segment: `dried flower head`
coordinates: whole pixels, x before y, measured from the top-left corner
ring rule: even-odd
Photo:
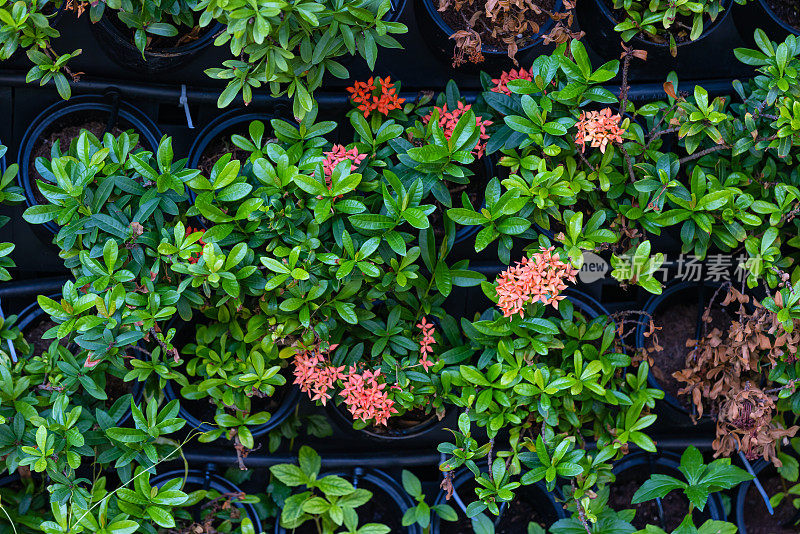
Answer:
[[[496,85],[490,90],[493,92],[502,93],[507,95],[511,95],[511,92],[507,84],[511,81],[520,79],[530,81],[532,81],[532,74],[521,67],[520,69],[513,69],[508,72],[503,71],[501,74],[499,79],[492,79],[492,83]]]
[[[388,115],[390,111],[401,108],[405,100],[397,96],[397,89],[391,81],[390,77],[383,78],[379,77],[375,78],[371,77],[365,82],[359,81],[355,81],[353,86],[346,89],[351,95],[352,102],[356,104],[357,109],[363,112],[365,118],[375,111],[384,115]]]
[[[446,104],[441,107],[437,106],[433,109],[438,110],[439,116],[438,124],[442,129],[446,138],[449,140],[459,120],[467,111],[471,109],[471,105],[466,105],[462,102],[458,102],[458,107],[454,110],[448,112]],[[489,138],[486,128],[492,124],[492,121],[486,120],[475,114],[476,124],[480,131],[480,135],[475,147],[472,152],[475,156],[479,158],[485,154],[486,142]],[[423,123],[427,125],[432,117],[433,111],[423,118]]]
[[[558,307],[558,302],[564,298],[560,293],[567,287],[566,282],[575,282],[577,271],[570,263],[561,260],[558,254],[553,254],[554,247],[550,247],[532,255],[530,259],[526,257],[497,276],[496,291],[499,298],[498,307],[502,310],[505,317],[509,317],[517,313],[523,318],[525,305],[535,302],[540,302]]]
[[[620,127],[621,118],[619,114],[612,114],[611,108],[605,108],[600,111],[581,112],[580,120],[576,124],[578,131],[575,138],[576,145],[580,145],[582,153],[585,149],[585,143],[589,142],[591,147],[598,148],[598,146],[603,154],[609,141],[621,143],[625,130]]]

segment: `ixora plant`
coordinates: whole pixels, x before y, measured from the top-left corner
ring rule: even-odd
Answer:
[[[604,485],[610,478],[611,461],[623,455],[631,442],[648,451],[655,451],[655,444],[643,431],[656,420],[648,411],[663,393],[646,387],[648,365],[643,361],[635,374],[624,371],[632,365],[616,332],[616,325],[608,316],[588,317],[560,294],[576,272],[559,254],[547,249],[536,253],[500,275],[496,284],[483,284],[485,295],[496,302],[501,312],[489,310],[472,323],[463,318],[462,327],[470,343],[441,375],[449,400],[465,410],[459,417],[454,443],[442,443],[438,449],[449,457],[441,466],[447,485],[451,471],[464,465],[475,474],[477,500],[467,505],[467,516],[474,517],[486,510],[497,516],[503,503],[513,503],[516,488],[543,480],[551,492],[560,476],[572,480],[572,489],[567,502],[575,502],[583,515],[590,503],[596,484]],[[481,446],[471,433],[473,424],[486,429],[490,441]],[[494,440],[502,430],[509,433],[507,450]],[[490,463],[488,472],[481,472],[477,463],[485,459]],[[596,440],[596,450],[589,450],[589,440]]]
[[[24,198],[20,187],[12,184],[18,172],[18,164],[11,164],[0,176],[0,204],[16,204],[22,202]],[[0,281],[7,281],[11,279],[8,269],[14,267],[13,260],[9,257],[15,247],[15,243],[4,242],[0,244]],[[0,216],[0,229],[11,220],[8,216]],[[7,149],[4,145],[0,145],[0,162],[4,157]]]
[[[229,44],[231,54],[236,58],[224,62],[222,67],[205,71],[213,78],[227,80],[227,85],[217,101],[221,108],[230,104],[239,93],[246,103],[250,102],[253,90],[267,85],[272,96],[287,95],[293,99],[294,117],[301,118],[314,106],[313,93],[321,85],[326,72],[343,79],[348,77],[348,69],[336,59],[347,54],[354,55],[358,54],[366,60],[370,68],[374,67],[379,47],[400,48],[399,44],[390,34],[406,32],[407,28],[401,23],[382,20],[392,8],[389,0],[349,0],[345,2],[317,1],[288,2],[280,1],[261,6],[246,3],[214,0],[201,0],[194,8],[201,12],[200,27],[206,26],[215,20],[225,25],[225,32],[216,39],[216,45]]]
[[[3,0],[0,7],[0,61],[8,59],[19,49],[25,49],[29,59],[34,65],[25,77],[27,82],[39,81],[41,86],[53,81],[60,96],[67,100],[71,94],[68,77],[73,80],[77,80],[77,75],[72,73],[66,64],[72,58],[80,54],[80,49],[68,54],[59,54],[51,44],[51,40],[58,38],[60,33],[50,26],[50,21],[60,9],[58,1],[41,0],[19,1]]]
[[[677,44],[698,39],[703,33],[709,22],[714,22],[724,8],[724,0],[702,0],[698,1],[680,0],[612,0],[608,2],[617,10],[621,10],[624,14],[625,18],[615,26],[615,30],[621,33],[622,40],[626,42],[637,36],[649,41],[660,44],[667,44],[673,57],[677,55]],[[739,4],[745,4],[748,0],[735,0]]]

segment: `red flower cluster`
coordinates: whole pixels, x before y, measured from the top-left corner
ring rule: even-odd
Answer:
[[[200,257],[201,253],[193,253],[188,259],[188,263],[196,264]],[[185,236],[189,236],[193,233],[198,232],[204,233],[204,230],[197,229],[187,226]],[[201,238],[198,242],[202,247],[205,243]]]
[[[493,92],[504,93],[502,94],[511,95],[511,92],[507,85],[509,81],[520,79],[532,81],[532,74],[521,67],[519,70],[513,69],[508,72],[503,71],[499,79],[492,79],[492,82],[496,85],[490,90]]]
[[[351,99],[356,105],[357,109],[363,112],[365,119],[373,111],[377,111],[386,116],[391,110],[400,109],[405,100],[398,97],[396,88],[389,77],[384,78],[378,77],[376,78],[370,77],[367,82],[355,81],[353,87],[348,87],[347,91],[352,94]]]
[[[420,363],[426,372],[434,365],[434,362],[428,360],[428,355],[433,353],[432,344],[435,344],[434,333],[434,325],[426,321],[425,317],[423,317],[420,323],[416,325],[421,331],[422,335],[422,339],[420,342]]]
[[[294,383],[314,401],[319,400],[324,406],[331,397],[330,391],[335,387],[337,381],[341,381],[343,389],[340,394],[354,418],[364,421],[374,420],[376,424],[386,424],[391,415],[398,413],[394,406],[394,401],[388,398],[385,382],[378,382],[381,375],[380,370],[373,371],[367,370],[361,373],[352,365],[346,373],[344,366],[336,367],[330,364],[318,349],[312,348],[296,354],[294,358]],[[335,349],[336,345],[332,345],[329,350]]]
[[[330,178],[336,166],[341,162],[347,160],[351,160],[351,171],[356,170],[358,165],[364,160],[367,154],[359,154],[355,147],[347,151],[343,145],[334,144],[331,151],[323,153],[327,157],[323,162],[323,167],[328,187],[331,188],[331,183]]]
[[[611,108],[605,108],[600,111],[581,112],[580,120],[576,124],[578,131],[575,138],[576,145],[580,145],[582,152],[585,150],[585,143],[590,141],[590,146],[595,148],[599,147],[603,154],[609,141],[615,141],[622,144],[622,135],[626,131],[619,126],[621,119],[620,114],[612,114]]]
[[[558,307],[558,302],[566,297],[558,295],[567,287],[566,281],[575,282],[577,271],[571,264],[562,261],[557,254],[553,254],[554,246],[534,254],[530,259],[523,257],[521,261],[510,267],[498,276],[496,290],[498,297],[498,305],[506,318],[518,312],[524,318],[524,305],[533,302],[540,302]]]
[[[378,381],[381,374],[380,370],[373,371],[367,370],[359,374],[355,367],[351,367],[348,374],[343,380],[344,386],[340,395],[344,397],[344,401],[354,418],[366,422],[372,419],[377,424],[386,425],[391,415],[398,413],[394,406],[394,401],[388,398],[388,394],[385,390],[386,384]]]
[[[439,111],[439,125],[442,129],[446,138],[449,140],[455,127],[462,115],[470,109],[472,105],[466,105],[459,101],[457,110],[447,111],[447,105],[434,108]],[[476,125],[480,131],[480,137],[472,153],[479,158],[485,154],[486,142],[490,137],[486,132],[486,127],[491,125],[492,121],[482,119],[480,116],[476,115]],[[423,122],[427,125],[432,116],[433,111],[423,118]]]

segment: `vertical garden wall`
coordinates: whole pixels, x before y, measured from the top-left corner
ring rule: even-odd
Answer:
[[[786,533],[800,531],[798,346],[800,313],[798,143],[800,139],[800,4],[793,0],[293,0],[0,1],[0,443],[0,533],[211,534],[451,534]]]

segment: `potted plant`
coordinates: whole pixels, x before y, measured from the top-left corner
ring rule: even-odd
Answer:
[[[392,532],[404,532],[410,534],[421,534],[422,530],[417,524],[404,525],[402,519],[406,511],[414,506],[401,486],[388,475],[378,470],[366,470],[357,467],[351,472],[321,473],[321,458],[312,448],[303,445],[299,452],[298,464],[281,464],[270,467],[272,477],[290,488],[306,488],[301,493],[296,490],[281,504],[280,521],[276,523],[275,534],[281,534],[294,531],[321,534],[340,532],[342,527],[350,534],[369,532],[385,534]]]
[[[268,85],[270,94],[275,97],[286,95],[293,100],[293,115],[299,119],[314,108],[313,93],[321,85],[326,71],[339,78],[347,78],[348,70],[337,59],[345,55],[361,55],[373,69],[379,46],[400,47],[391,34],[406,32],[406,27],[386,16],[393,7],[389,0],[351,0],[342,4],[327,2],[281,3],[263,10],[210,0],[202,0],[193,8],[200,13],[200,27],[219,22],[224,25],[224,32],[214,41],[217,46],[228,45],[234,59],[226,60],[221,68],[207,69],[206,74],[215,79],[226,80],[227,86],[218,99],[219,107],[227,107],[240,93],[245,103],[250,103],[253,91]],[[252,17],[258,18],[259,24],[241,24]],[[303,43],[299,55],[296,49]]]
[[[152,74],[180,67],[210,45],[222,28],[220,24],[201,27],[193,10],[195,2],[181,0],[161,3],[113,0],[92,5],[89,10],[93,32],[110,56],[126,68],[145,73]]]
[[[0,7],[0,42],[4,43],[0,50],[0,61],[8,59],[20,49],[26,49],[27,57],[33,65],[26,76],[26,82],[38,81],[42,86],[52,81],[62,99],[69,99],[71,94],[70,81],[76,81],[79,77],[68,68],[67,62],[81,53],[80,48],[68,54],[59,54],[50,42],[59,37],[60,33],[51,25],[62,11],[64,2],[44,0],[33,0],[20,3],[6,0]]]
[[[761,29],[771,39],[777,41],[783,40],[789,35],[797,36],[800,31],[800,14],[790,2],[784,2],[773,0],[754,0],[735,7],[733,11],[733,20],[740,35],[744,38],[754,47],[755,42],[752,38],[756,29]]]
[[[508,68],[529,63],[538,55],[547,50],[547,44],[561,43],[571,38],[580,38],[583,33],[571,31],[574,14],[574,2],[558,0],[539,0],[514,4],[492,4],[486,7],[476,2],[455,2],[431,0],[420,0],[416,5],[417,21],[424,37],[434,53],[454,67],[472,64],[483,64],[488,57],[493,67]]]

